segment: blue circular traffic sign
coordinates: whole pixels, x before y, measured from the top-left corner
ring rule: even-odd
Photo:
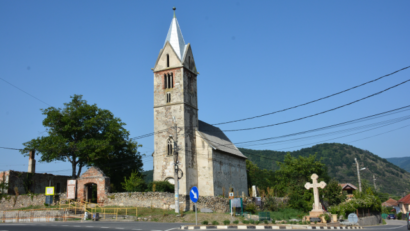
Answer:
[[[196,203],[198,201],[199,195],[198,188],[195,186],[191,188],[190,193],[190,198],[193,203]]]

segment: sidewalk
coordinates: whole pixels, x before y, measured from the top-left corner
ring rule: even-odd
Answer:
[[[267,230],[274,229],[362,229],[362,227],[360,226],[343,226],[331,225],[327,226],[311,225],[298,225],[284,224],[282,225],[215,225],[197,225],[199,226],[193,225],[185,225],[181,226],[181,229],[186,229],[190,230],[197,229],[237,229],[241,230],[248,229],[263,229]]]

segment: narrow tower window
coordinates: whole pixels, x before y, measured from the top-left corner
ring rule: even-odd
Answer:
[[[168,140],[167,150],[167,154],[169,155],[173,155],[173,141],[170,137]]]
[[[169,91],[166,95],[166,103],[170,103],[171,101],[171,94]]]
[[[171,73],[170,77],[171,75],[170,80],[170,88],[173,88],[173,73]]]
[[[167,87],[167,76],[168,75],[164,74],[164,79],[163,84],[164,82],[164,87],[162,88],[166,89]]]
[[[167,54],[167,67],[169,67],[169,54]]]

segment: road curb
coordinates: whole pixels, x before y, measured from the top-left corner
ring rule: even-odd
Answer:
[[[258,230],[261,229],[267,230],[278,229],[331,229],[363,229],[363,227],[359,226],[322,226],[300,225],[198,225],[200,226],[192,225],[184,225],[180,227],[182,228],[181,229],[189,230],[204,229],[234,229],[232,230],[239,229],[241,230],[244,229]]]

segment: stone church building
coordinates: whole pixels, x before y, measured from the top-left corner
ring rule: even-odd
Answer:
[[[174,184],[174,174],[175,170],[174,159],[174,142],[177,141],[178,147],[178,163],[180,179],[179,184],[179,194],[188,195],[191,187],[198,186],[200,196],[213,196],[222,195],[224,186],[226,197],[230,186],[239,195],[248,191],[247,187],[246,158],[220,129],[198,119],[197,79],[198,73],[191,45],[185,43],[177,20],[174,14],[164,45],[160,52],[153,70],[154,74],[154,145],[155,150],[153,154],[154,174],[154,181],[168,181]],[[217,96],[213,95],[216,101]]]

